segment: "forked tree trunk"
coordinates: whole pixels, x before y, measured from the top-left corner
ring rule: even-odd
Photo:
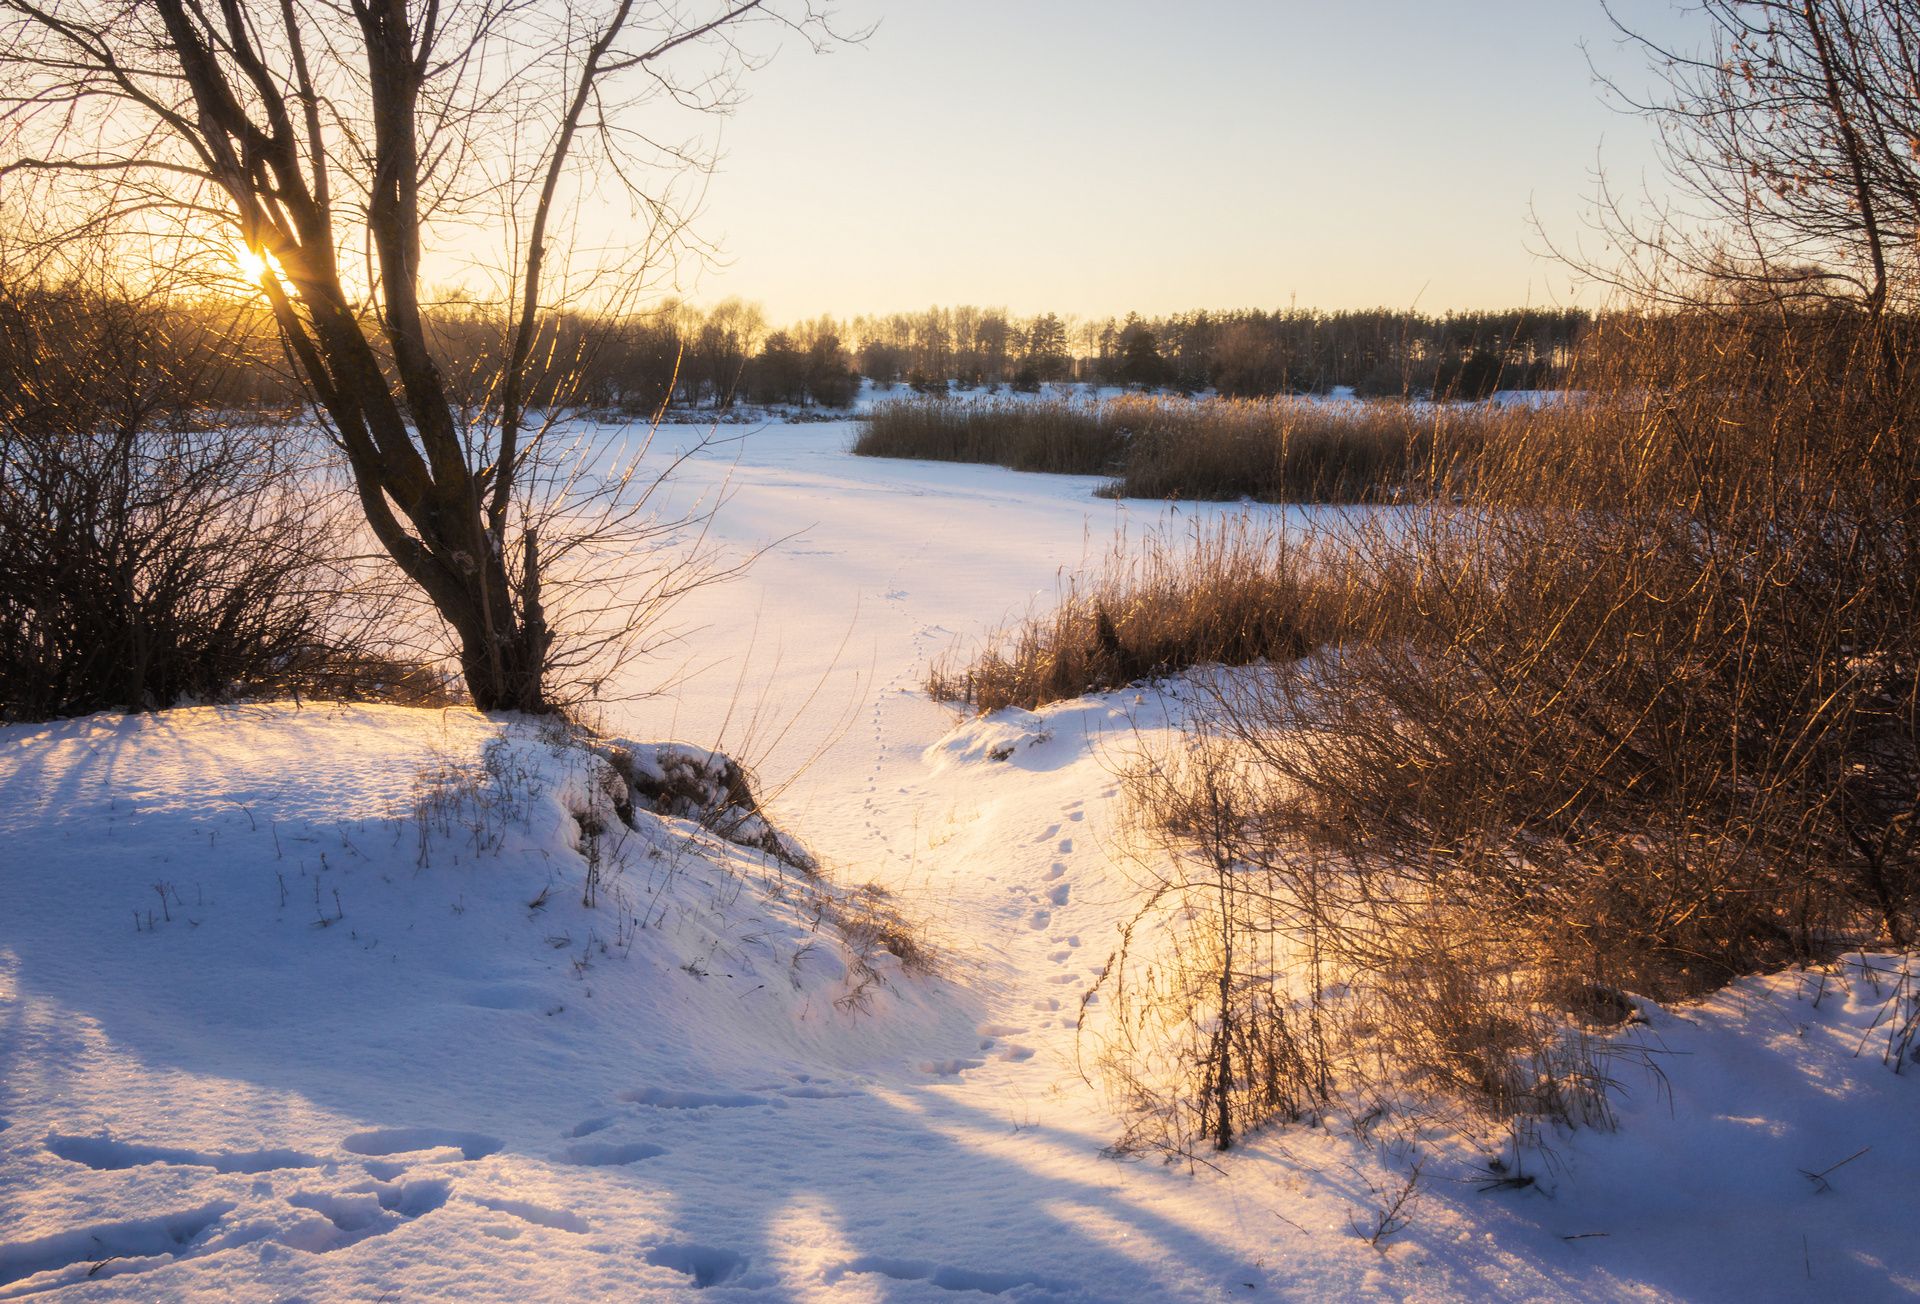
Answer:
[[[761,14],[765,0],[722,0],[704,18],[624,0],[537,15],[518,5],[459,6],[392,0],[309,6],[290,0],[149,0],[141,4],[0,0],[9,57],[33,70],[33,91],[7,99],[9,125],[59,106],[112,101],[135,127],[106,134],[133,142],[127,158],[76,126],[70,156],[6,164],[97,177],[124,174],[141,180],[107,209],[131,214],[157,207],[194,222],[215,211],[202,186],[225,193],[242,239],[267,265],[259,279],[291,356],[344,450],[363,512],[378,541],[452,629],[473,703],[484,709],[549,710],[543,679],[553,635],[541,606],[539,541],[528,535],[517,558],[508,542],[523,468],[540,437],[521,431],[540,318],[549,224],[579,133],[597,132],[602,145],[620,135],[603,119],[638,91],[608,100],[605,88],[621,79],[677,90],[650,65]],[[519,180],[540,181],[522,256],[508,278],[515,294],[493,438],[468,441],[432,356],[420,288],[423,222],[448,200],[446,178],[481,161],[524,175],[498,189],[517,196]],[[350,172],[365,198],[364,233],[372,252],[362,288],[349,293],[338,250],[359,243],[357,226],[334,222],[335,172]],[[532,80],[513,88],[514,106],[551,95],[552,135],[528,158],[519,131],[545,132],[543,113],[501,109],[487,69],[524,56]],[[479,128],[492,123],[508,133],[503,153],[492,154]],[[824,25],[812,11],[779,21],[795,31]],[[177,195],[156,179],[186,178]]]
[[[288,282],[270,273],[261,280],[290,349],[330,419],[348,460],[366,517],[384,548],[429,599],[458,639],[460,666],[474,704],[484,710],[548,710],[542,682],[548,639],[543,615],[528,621],[519,600],[538,593],[538,579],[516,594],[504,549],[504,521],[517,461],[510,439],[490,467],[473,468],[428,341],[418,290],[421,226],[416,110],[427,63],[404,0],[367,0],[353,8],[364,45],[374,137],[367,224],[380,264],[381,329],[389,361],[384,366],[346,292],[337,267],[327,175],[322,165],[304,166],[295,113],[273,80],[257,74],[244,27],[228,26],[223,35],[266,109],[264,126],[247,117],[200,14],[183,0],[156,0],[200,114],[197,126],[215,177],[236,203],[249,244],[269,251]],[[294,47],[311,159],[324,159],[312,110],[316,97],[296,40]],[[519,416],[514,410],[502,424],[512,432]],[[509,386],[509,405],[518,403],[518,383]],[[536,550],[523,560],[537,570]]]

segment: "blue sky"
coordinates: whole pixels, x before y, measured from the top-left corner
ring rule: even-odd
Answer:
[[[1644,84],[1644,61],[1618,47],[1598,0],[1358,0],[1340,5],[1290,1],[840,0],[840,26],[879,25],[863,44],[820,56],[792,47],[746,82],[747,100],[721,130],[725,159],[709,188],[702,231],[723,245],[730,265],[689,282],[690,296],[707,302],[731,293],[759,301],[778,319],[967,302],[1090,314],[1240,306],[1418,306],[1427,310],[1566,302],[1579,297],[1571,275],[1539,252],[1534,216],[1557,241],[1578,238],[1596,162],[1631,187],[1657,179],[1649,126],[1602,103],[1581,42],[1599,65]],[[1683,42],[1696,27],[1668,0],[1619,0],[1614,11],[1634,25]]]

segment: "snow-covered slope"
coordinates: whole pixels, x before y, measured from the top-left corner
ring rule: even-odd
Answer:
[[[0,1297],[288,1300],[785,1300],[1501,1298],[1884,1299],[1920,1293],[1920,1066],[1882,1063],[1894,959],[1870,956],[1826,981],[1794,973],[1751,981],[1636,1030],[1665,1079],[1623,1069],[1620,1131],[1554,1134],[1497,1188],[1485,1154],[1458,1140],[1432,1140],[1408,1228],[1372,1247],[1364,1234],[1412,1160],[1368,1147],[1344,1124],[1270,1131],[1214,1171],[1102,1159],[1118,1123],[1076,1069],[1075,1015],[1134,899],[1119,841],[1116,766],[1130,745],[1179,725],[1179,700],[1129,692],[964,722],[913,692],[925,655],[1051,590],[1056,571],[1103,552],[1117,517],[1169,513],[1090,500],[1090,481],[846,458],[846,430],[812,424],[751,435],[740,459],[693,468],[734,488],[718,537],[739,548],[791,535],[741,587],[699,595],[688,615],[708,656],[672,695],[610,710],[608,728],[636,737],[759,742],[778,817],[821,859],[832,887],[682,820],[610,820],[602,764],[536,725],[454,712],[277,705],[0,728]],[[876,903],[920,922],[939,972],[912,974],[833,927]],[[581,899],[597,863],[599,904]]]

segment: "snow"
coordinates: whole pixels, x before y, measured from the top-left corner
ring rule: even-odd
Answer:
[[[774,543],[743,583],[693,595],[681,663],[643,667],[604,721],[608,735],[688,741],[693,749],[639,747],[638,771],[685,765],[716,743],[755,765],[776,823],[821,864],[823,878],[673,814],[616,819],[607,761],[535,722],[455,711],[274,703],[0,728],[0,1298],[319,1300],[669,1299],[851,1301],[1549,1298],[1882,1299],[1920,1294],[1920,1066],[1883,1062],[1900,958],[1856,956],[1833,976],[1779,973],[1647,1018],[1622,1041],[1618,1130],[1548,1131],[1540,1148],[1496,1154],[1451,1131],[1425,1138],[1409,1226],[1372,1246],[1365,1233],[1415,1156],[1366,1144],[1347,1121],[1269,1130],[1214,1169],[1103,1159],[1119,1123],[1077,1068],[1075,1020],[1133,900],[1114,768],[1129,746],[1180,725],[1180,697],[1136,690],[966,721],[916,691],[927,658],[1052,595],[1061,576],[1103,555],[1117,529],[1180,528],[1223,511],[1094,500],[1091,479],[848,457],[848,425],[774,425],[695,459],[678,493],[728,488],[713,538],[738,552]],[[930,975],[833,927],[877,899],[918,921],[939,959]],[[697,432],[664,430],[658,456]]]

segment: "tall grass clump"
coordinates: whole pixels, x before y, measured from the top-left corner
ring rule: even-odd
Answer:
[[[1498,1120],[1605,1120],[1619,1044],[1608,1032],[1634,1016],[1636,997],[1682,998],[1776,965],[1820,962],[1847,948],[1912,948],[1920,938],[1920,353],[1911,330],[1835,313],[1623,319],[1590,343],[1577,374],[1590,399],[1494,427],[1458,481],[1458,496],[1359,523],[1337,554],[1348,630],[1338,653],[1230,678],[1194,714],[1185,744],[1140,758],[1130,784],[1152,865],[1142,913],[1106,978],[1116,1018],[1101,1061],[1136,1118],[1129,1145],[1222,1146],[1272,1116],[1345,1107],[1371,1122],[1416,1100],[1462,1102]]]
[[[1072,579],[1052,610],[995,632],[975,655],[936,662],[926,683],[931,696],[986,712],[1010,705],[1032,709],[1042,704],[1211,663],[1241,665],[1260,660],[1295,660],[1339,637],[1341,612],[1316,568],[1310,534],[1290,533],[1285,523],[1237,515],[1211,525],[1196,524],[1183,536],[1152,533],[1137,548],[1120,539],[1102,565],[1083,578]]]
[[[1061,474],[1108,474],[1117,470],[1124,445],[1123,436],[1098,406],[1054,398],[1030,400],[1002,399],[968,404],[942,398],[897,400],[877,405],[868,415],[852,450],[856,455],[994,464],[1016,470]]]
[[[858,455],[992,463],[1018,470],[1110,476],[1100,494],[1120,498],[1319,503],[1391,502],[1446,490],[1460,464],[1494,431],[1523,421],[1526,414],[1491,406],[1400,401],[1333,402],[1296,398],[1240,399],[1124,395],[1097,404],[1060,399],[960,402],[941,398],[900,400],[874,408],[853,448]]]
[[[1447,484],[1457,462],[1471,456],[1488,427],[1510,423],[1514,415],[1497,408],[1399,401],[1329,402],[1293,398],[1188,400],[1125,395],[1107,404],[1102,415],[1126,435],[1121,473],[1100,492],[1109,497],[1331,503],[1385,502],[1426,495]]]

